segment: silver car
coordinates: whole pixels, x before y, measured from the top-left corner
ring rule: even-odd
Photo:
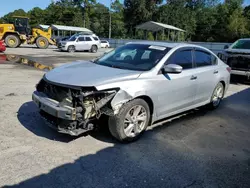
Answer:
[[[93,52],[91,53],[96,53],[101,46],[101,43],[99,38],[95,35],[73,35],[73,36],[68,39],[69,40],[64,41],[60,41],[58,45],[58,48],[62,51],[67,51],[73,53],[71,52],[80,51],[85,51],[87,50]]]
[[[214,109],[219,106],[224,95],[228,88],[230,80],[230,68],[217,57],[214,53],[207,49],[199,46],[186,44],[170,43],[142,42],[140,43],[129,43],[110,52],[91,62],[78,62],[61,66],[46,73],[37,86],[37,90],[33,94],[32,98],[39,108],[42,115],[46,120],[50,126],[56,128],[59,132],[74,135],[78,135],[86,131],[94,129],[99,124],[97,120],[103,117],[108,117],[108,124],[111,134],[120,141],[125,142],[133,141],[139,138],[148,126],[161,119],[178,114],[182,112],[202,106],[207,105]],[[129,57],[120,58],[124,51]]]

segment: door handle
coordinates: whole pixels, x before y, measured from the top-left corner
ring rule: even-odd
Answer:
[[[213,74],[218,74],[219,71],[217,70],[213,72],[215,73]]]
[[[197,76],[191,76],[191,80],[196,80],[197,78]]]

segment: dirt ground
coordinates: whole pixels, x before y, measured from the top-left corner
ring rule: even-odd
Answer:
[[[33,60],[46,65],[51,65],[58,66],[64,63],[66,63],[79,60],[90,60],[95,58],[98,57],[104,53],[109,51],[113,49],[112,48],[108,49],[104,48],[99,49],[97,53],[85,52],[76,52],[72,53],[64,52],[59,51],[56,46],[51,46],[47,49],[39,49],[34,45],[23,45],[19,48],[7,48],[5,54],[10,54],[23,56],[31,60]]]
[[[225,99],[220,108],[214,111],[210,111],[203,109],[192,111],[181,117],[157,124],[149,128],[140,140],[134,143],[125,145],[119,143],[112,139],[108,132],[94,132],[76,138],[60,134],[49,128],[41,118],[37,108],[31,100],[31,95],[44,72],[28,66],[1,61],[0,66],[0,158],[0,187],[22,187],[26,188],[47,187],[57,188],[76,187],[100,188],[119,187],[145,187],[198,188],[202,187],[211,188],[223,187],[228,188],[250,188],[250,86],[242,83],[235,83],[231,84]],[[54,56],[53,63],[62,63],[59,56]],[[66,63],[72,59],[64,57]],[[33,57],[29,52],[23,55]],[[45,54],[43,58],[50,59]]]

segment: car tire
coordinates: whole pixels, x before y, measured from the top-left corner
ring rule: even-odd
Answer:
[[[208,106],[209,106],[209,108],[213,110],[213,109],[217,109],[220,105],[222,100],[223,100],[224,94],[225,89],[223,84],[221,83],[223,82],[219,82],[216,86],[211,97],[211,101]]]
[[[91,52],[94,53],[96,53],[98,49],[96,45],[93,45],[91,48]]]
[[[41,49],[47,49],[49,46],[49,42],[47,38],[43,37],[38,37],[36,40],[36,46]]]
[[[138,140],[145,131],[150,122],[150,110],[148,105],[147,102],[142,99],[137,98],[123,105],[119,111],[119,113],[114,116],[110,116],[109,119],[109,128],[111,135],[119,141],[124,143],[128,142],[132,142]]]
[[[72,45],[68,47],[67,51],[70,53],[76,52],[75,51],[75,46]]]
[[[16,35],[8,35],[5,39],[5,43],[8,47],[13,48],[18,48],[16,47],[20,46],[21,42],[20,38]]]

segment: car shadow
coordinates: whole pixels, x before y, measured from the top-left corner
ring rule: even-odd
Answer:
[[[31,173],[29,178],[14,185],[6,185],[5,188],[14,187],[30,187],[34,188],[47,187],[92,187],[96,188],[111,187],[174,187],[186,188],[189,187],[224,187],[228,188],[239,187],[249,187],[250,183],[250,173],[249,169],[250,163],[250,158],[249,137],[235,134],[244,134],[241,132],[245,129],[245,134],[249,133],[250,121],[249,111],[250,99],[250,88],[244,90],[232,95],[225,99],[220,108],[215,111],[207,111],[203,109],[191,111],[185,115],[183,114],[181,118],[177,118],[165,124],[157,126],[147,131],[141,139],[131,144],[120,144],[115,142],[113,146],[109,146],[93,153],[84,155],[71,162],[56,167],[47,172],[35,176]],[[20,121],[28,120],[35,115],[37,110],[32,103],[29,102],[19,110],[21,115],[27,117]],[[207,119],[218,118],[223,119],[224,124],[212,124],[207,123],[202,125],[195,121],[202,118]],[[35,129],[40,129],[37,125],[33,128],[28,128],[40,135],[50,134],[49,130],[35,131]],[[210,131],[201,133],[194,135],[201,126],[210,128]],[[193,135],[192,140],[187,140],[184,144],[184,138]],[[229,135],[223,135],[225,130],[232,131]],[[98,135],[96,138],[102,140]],[[210,134],[217,134],[216,136]]]
[[[68,135],[62,134],[59,133],[49,127],[46,123],[44,119],[42,119],[37,107],[34,102],[30,101],[23,104],[19,109],[17,115],[17,117],[20,123],[27,129],[36,135],[42,137],[47,138],[47,139],[56,141],[65,142],[67,143],[72,141],[78,138],[79,137],[73,137]],[[86,135],[82,135],[80,136],[84,136]]]
[[[179,114],[160,121],[156,122],[152,126],[148,127],[148,129],[144,134],[142,138],[146,138],[152,136],[151,134],[156,134],[162,131],[168,132],[169,135],[176,130],[183,127],[182,125],[186,126],[187,122],[189,122],[195,119],[200,119],[207,116],[211,116],[215,118],[220,117],[231,115],[233,110],[232,105],[237,106],[238,109],[240,104],[242,108],[246,109],[250,106],[246,106],[245,100],[249,100],[245,97],[250,95],[250,89],[245,90],[240,92],[232,95],[224,99],[220,107],[213,111],[209,110],[206,106],[202,107]],[[90,136],[94,138],[103,142],[112,143],[118,143],[111,135],[108,129],[107,119],[102,119],[99,123],[99,128],[94,131],[90,131],[76,137],[59,133],[52,129],[48,127],[45,120],[41,118],[40,114],[36,105],[32,101],[24,104],[19,108],[17,117],[20,123],[27,129],[37,135],[48,139],[53,140],[64,142],[70,142],[83,136]],[[195,127],[189,127],[192,131],[200,127],[198,125]],[[236,111],[232,114],[234,115],[239,112]],[[153,132],[148,130],[154,130]],[[228,106],[230,108],[228,111]]]
[[[58,49],[54,49],[53,51],[61,53],[69,53],[70,54],[70,53],[66,51],[62,51]],[[71,54],[77,53],[82,53],[84,52],[87,53],[85,52],[92,53],[87,50],[84,51],[76,51],[72,53]]]

